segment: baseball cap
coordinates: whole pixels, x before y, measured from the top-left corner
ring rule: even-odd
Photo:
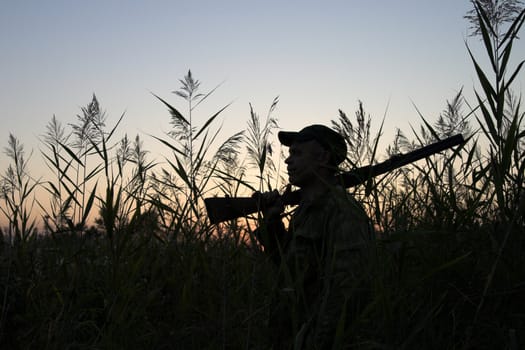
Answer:
[[[304,142],[314,140],[318,142],[323,148],[331,153],[336,164],[340,164],[346,157],[347,151],[346,143],[343,137],[339,133],[332,129],[323,125],[315,124],[306,127],[297,132],[289,131],[279,131],[278,136],[279,140],[283,145],[288,146],[295,142]]]

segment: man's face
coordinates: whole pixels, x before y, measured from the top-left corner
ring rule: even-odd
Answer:
[[[287,165],[287,170],[289,177],[289,182],[293,185],[300,187],[306,186],[316,181],[319,181],[320,172],[319,171],[327,165],[329,158],[329,153],[321,147],[317,141],[313,140],[314,141],[298,142],[293,142],[289,148],[289,155],[285,161]]]

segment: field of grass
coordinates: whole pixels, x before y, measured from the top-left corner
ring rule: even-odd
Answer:
[[[251,234],[258,215],[215,225],[209,224],[202,200],[210,195],[234,196],[285,184],[280,166],[282,155],[272,153],[270,141],[278,125],[273,113],[279,101],[274,101],[263,119],[252,108],[247,129],[215,147],[221,129],[212,129],[226,105],[199,126],[192,115],[209,94],[199,94],[199,82],[188,71],[177,94],[188,106],[185,114],[157,96],[169,111],[173,129],[167,137],[156,139],[170,151],[162,166],[149,160],[140,138],[114,140],[115,131],[125,118],[109,129],[95,96],[68,129],[53,118],[42,137],[43,155],[53,177],[36,181],[30,176],[29,165],[20,141],[11,134],[6,151],[11,163],[1,176],[0,214],[9,222],[0,232],[0,349],[270,349],[266,327],[270,306],[269,293],[277,286],[275,268]],[[365,304],[356,309],[336,337],[345,348],[376,349],[520,349],[525,347],[525,135],[521,97],[511,89],[524,61],[510,68],[511,49],[525,19],[525,10],[517,12],[504,32],[479,3],[473,12],[491,66],[484,68],[471,56],[481,87],[465,115],[462,92],[452,98],[437,121],[422,120],[421,130],[414,130],[412,139],[400,131],[386,151],[390,155],[408,151],[461,132],[468,142],[350,189],[365,206],[377,230],[373,257],[363,274],[369,280]],[[371,120],[360,103],[354,120],[342,112],[332,126],[344,134],[350,146],[345,170],[375,162],[380,131],[372,135]],[[43,187],[48,195],[46,204],[35,199],[35,189]]]

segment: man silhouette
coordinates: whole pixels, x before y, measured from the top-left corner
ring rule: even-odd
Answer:
[[[301,199],[291,216],[287,230],[282,220],[284,206],[277,191],[256,194],[266,206],[263,212],[264,219],[256,233],[257,237],[279,268],[279,287],[274,295],[269,324],[274,349],[331,349],[336,335],[337,324],[345,318],[348,312],[349,296],[355,292],[367,245],[370,239],[370,227],[368,218],[361,206],[337,181],[338,166],[346,157],[347,150],[344,138],[334,130],[322,125],[310,125],[298,132],[279,132],[278,137],[282,144],[289,147],[289,155],[285,161],[290,184],[300,188]]]

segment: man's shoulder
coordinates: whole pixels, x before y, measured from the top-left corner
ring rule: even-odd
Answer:
[[[353,195],[342,188],[334,188],[326,192],[315,201],[309,204],[300,211],[304,219],[309,218],[310,223],[315,224],[315,222],[322,221],[325,225],[327,222],[334,222],[349,221],[353,223],[357,221],[366,221],[368,217],[362,205]]]
[[[322,200],[320,201],[320,205],[328,211],[331,211],[335,213],[340,212],[344,212],[357,210],[361,211],[363,209],[362,205],[358,202],[354,196],[342,187],[336,187],[328,192],[324,195]]]

